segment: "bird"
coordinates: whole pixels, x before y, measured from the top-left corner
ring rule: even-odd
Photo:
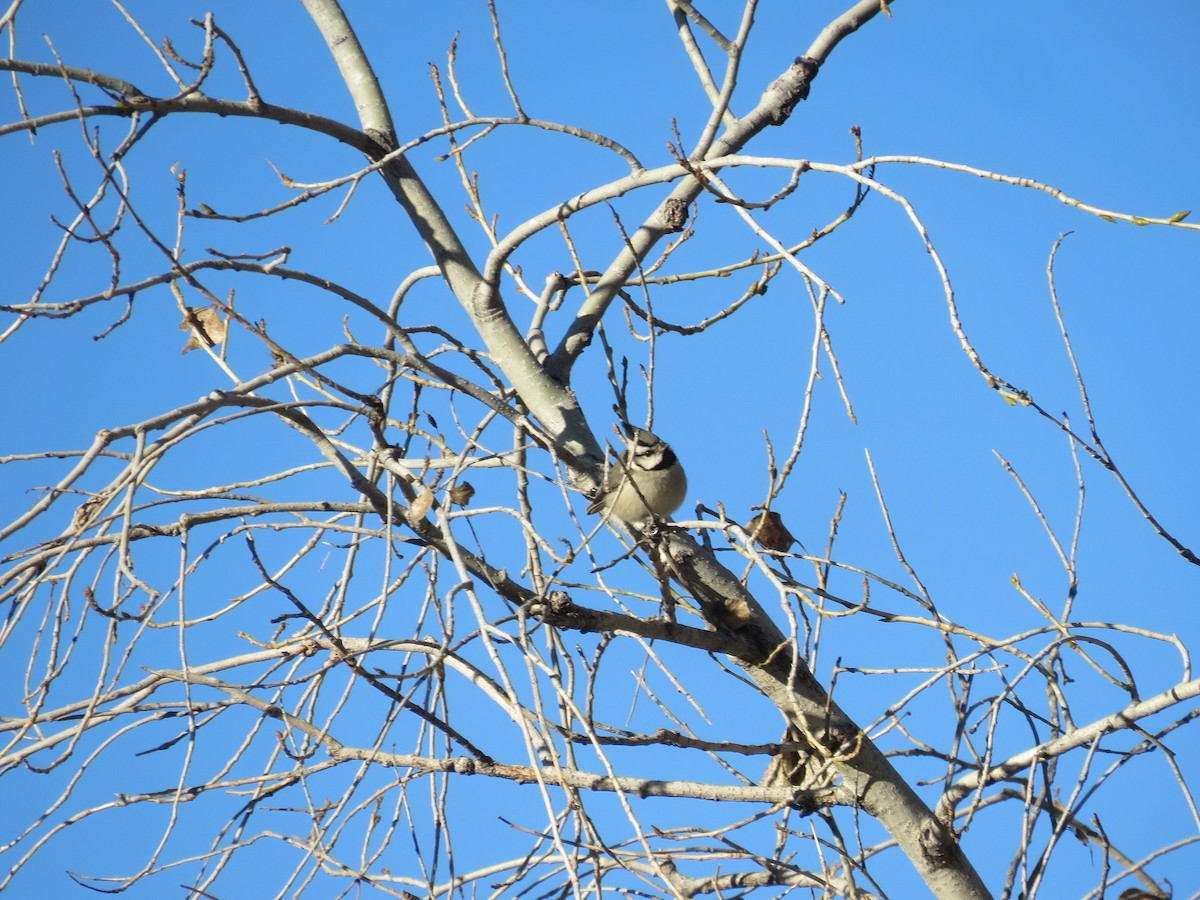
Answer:
[[[621,426],[626,435],[626,451],[608,473],[603,483],[587,508],[589,514],[600,512],[636,526],[656,517],[666,518],[681,506],[687,494],[687,476],[673,449],[655,434],[622,421]]]

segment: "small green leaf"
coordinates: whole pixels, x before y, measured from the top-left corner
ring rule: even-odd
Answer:
[[[1111,216],[1106,214],[1099,214],[1099,217],[1104,220],[1111,223],[1115,223],[1115,219]]]
[[[1140,226],[1143,226],[1151,224],[1149,220],[1143,217],[1138,216],[1134,216],[1132,219],[1133,224]]]
[[[1191,214],[1191,210],[1184,210],[1174,214],[1169,221],[1172,223],[1178,223],[1183,221]]]

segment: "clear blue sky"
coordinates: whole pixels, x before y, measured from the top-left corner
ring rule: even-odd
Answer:
[[[1046,624],[1010,585],[1013,574],[1056,611],[1064,601],[1065,577],[1027,502],[994,454],[1015,465],[1061,538],[1068,540],[1078,499],[1067,440],[1031,410],[1006,406],[971,367],[952,332],[937,273],[901,208],[876,194],[848,227],[804,257],[847,300],[826,315],[858,422],[843,414],[827,363],[802,461],[776,507],[811,551],[821,548],[841,490],[850,495],[838,545],[843,558],[903,581],[881,523],[864,451],[870,453],[906,554],[941,608],[968,627],[996,636]],[[1048,183],[1092,205],[1156,218],[1199,207],[1200,9],[1193,3],[900,2],[840,46],[787,126],[764,134],[749,151],[839,164],[853,160],[850,126],[861,126],[866,153],[943,159]],[[1102,221],[1034,191],[919,166],[880,166],[876,177],[911,200],[951,272],[964,325],[988,366],[1082,428],[1085,419],[1048,298],[1045,267],[1053,241],[1069,230],[1056,268],[1059,299],[1106,447],[1163,526],[1200,552],[1200,469],[1195,464],[1200,234]],[[812,338],[810,306],[797,280],[784,275],[738,316],[697,339],[661,339],[655,425],[687,462],[693,502],[745,514],[765,493],[764,428],[785,454],[797,424]],[[95,341],[125,310],[109,303],[68,321],[32,321],[0,346],[0,455],[85,447],[100,428],[136,422],[229,383],[199,352],[183,356],[173,299],[161,289],[138,297],[130,322]],[[689,144],[703,119],[704,102],[661,4],[526,4],[499,2],[512,77],[529,115],[586,127],[622,141],[649,167],[668,163],[673,117]],[[189,203],[243,214],[288,197],[267,163],[303,182],[350,173],[361,161],[351,149],[272,124],[176,116],[158,124],[131,158],[138,210],[171,234],[174,162],[187,169]],[[1086,504],[1080,543],[1077,620],[1126,622],[1198,645],[1197,575],[1140,519],[1111,477],[1085,458]],[[366,182],[338,222],[322,224],[339,202],[327,197],[275,224],[190,223],[188,254],[291,246],[290,265],[327,276],[384,305],[401,277],[429,260],[381,184]],[[485,3],[348,5],[406,137],[440,124],[427,64],[446,70],[446,49],[457,32],[461,87],[477,115],[511,114],[498,80]],[[94,164],[77,151],[81,126],[69,123],[0,139],[5,304],[25,302],[39,283],[60,233],[48,216],[71,217],[51,152],[55,149],[85,196],[95,182]],[[265,99],[354,122],[352,107],[327,53],[299,4],[213,2],[218,24],[239,42]],[[622,175],[617,159],[557,137],[507,130],[481,143],[469,160],[502,231],[594,184]],[[150,95],[172,92],[149,52],[110,5],[28,0],[18,16],[17,58],[52,60],[43,32],[66,63],[127,77]],[[1134,856],[1197,831],[1161,758],[1114,777],[1113,795],[1150,817],[1134,831],[1111,801],[1101,813]],[[763,4],[734,107],[740,113],[845,3]],[[298,288],[239,286],[238,303],[299,354],[341,342],[344,311]],[[867,668],[940,663],[934,643],[909,644],[883,626],[858,622],[826,630],[816,671],[826,681],[836,660]],[[798,197],[756,218],[788,243],[844,210],[854,187],[836,175],[806,174]],[[680,264],[696,268],[728,262],[757,245],[732,212],[708,203]],[[301,443],[253,447],[249,460],[214,438],[209,457],[157,473],[182,487],[192,466],[211,479],[312,456]],[[65,867],[109,872],[107,846],[80,862],[67,834],[14,886],[15,896],[66,895]],[[742,292],[746,278],[656,294],[656,313],[676,322],[698,322]],[[437,144],[411,156],[475,250],[487,244],[465,213],[458,178]],[[149,34],[195,56],[198,31],[185,23],[209,7],[142,2],[130,4]],[[0,519],[7,522],[64,469],[60,462],[0,466]],[[1178,659],[1165,644],[1122,643],[1146,697],[1182,678]],[[96,248],[74,256],[47,295],[58,300],[106,287],[107,256]],[[620,242],[606,209],[576,223],[591,268],[603,268]],[[1082,896],[1097,880],[1094,852],[1079,846],[1051,873],[1063,896]],[[579,365],[577,387],[599,432],[609,428],[608,390],[595,355]],[[1200,892],[1200,853],[1189,848],[1152,871],[1185,897]],[[549,270],[571,268],[559,240],[534,241],[519,260],[535,290]],[[882,711],[875,680],[842,676],[837,698],[863,723]],[[17,808],[48,802],[43,781],[27,776],[0,806],[0,844]],[[435,289],[418,290],[406,311],[460,329],[464,320]],[[21,80],[34,115],[67,107],[61,83]],[[159,270],[162,257],[129,239],[123,281]],[[1121,692],[1099,686],[1079,702],[1078,721],[1120,708]],[[207,92],[240,100],[245,93],[227,54]],[[657,189],[614,203],[627,228],[662,198]],[[1200,741],[1184,732],[1172,744],[1185,777],[1196,779]],[[753,197],[767,197],[783,184],[776,173],[730,176]],[[24,661],[11,643],[0,652],[0,676],[19,684]],[[128,789],[116,769],[89,783],[89,797]],[[248,377],[270,365],[243,341],[237,370]],[[778,739],[779,719],[766,709],[748,741]],[[1003,876],[968,837],[968,849],[996,887]],[[120,120],[102,123],[106,149],[120,141]],[[614,336],[637,368],[645,347]],[[737,707],[714,712],[714,733],[742,712]],[[120,860],[123,872],[145,858],[141,844]],[[11,89],[4,89],[4,122],[17,116]],[[146,823],[129,816],[130,845]],[[5,689],[0,716],[17,696]]]

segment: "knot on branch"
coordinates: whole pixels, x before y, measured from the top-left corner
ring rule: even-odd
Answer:
[[[500,299],[499,294],[495,287],[481,280],[475,286],[472,290],[470,301],[470,311],[473,319],[482,326],[502,319],[507,316],[507,311]],[[439,259],[439,263],[444,260]]]
[[[798,103],[807,98],[812,82],[819,70],[819,62],[810,58],[803,56],[797,57],[786,73],[771,83],[764,93],[762,101],[768,104],[767,116],[771,125],[779,125],[788,119]]]
[[[944,829],[934,819],[926,819],[921,826],[919,834],[919,842],[922,852],[932,867],[939,869],[944,868],[951,863],[956,851],[956,847],[949,833]]]
[[[556,590],[546,595],[545,600],[546,607],[550,612],[560,614],[566,614],[574,605],[570,595],[564,591]]]
[[[381,156],[385,155],[395,149],[397,145],[394,136],[385,130],[377,128],[367,128],[363,131],[370,139],[380,147],[382,151]]]
[[[451,762],[451,769],[455,774],[466,775],[472,775],[477,773],[480,769],[476,760],[466,757],[454,757]]]
[[[660,227],[667,233],[676,233],[684,231],[688,218],[688,203],[680,198],[669,197],[664,202],[658,213]]]
[[[531,600],[527,607],[528,614],[546,624],[585,632],[602,631],[596,612],[585,607],[576,606],[570,596],[565,591],[552,591],[547,595]]]

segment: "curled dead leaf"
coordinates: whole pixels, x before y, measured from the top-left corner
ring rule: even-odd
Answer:
[[[464,506],[469,503],[475,492],[474,487],[468,482],[463,481],[454,485],[448,492],[451,503],[458,506]]]
[[[206,346],[216,348],[227,336],[227,322],[221,318],[220,310],[213,307],[185,307],[185,316],[179,327],[180,330],[191,331],[189,339],[181,352],[186,354],[189,350],[202,348]]]
[[[425,517],[433,506],[434,502],[434,495],[428,486],[421,485],[417,496],[413,501],[407,513],[407,518],[410,523],[415,523],[425,518]]]
[[[772,510],[765,510],[757,515],[743,528],[758,544],[766,549],[781,552],[786,552],[796,540],[784,523],[779,513]]]

